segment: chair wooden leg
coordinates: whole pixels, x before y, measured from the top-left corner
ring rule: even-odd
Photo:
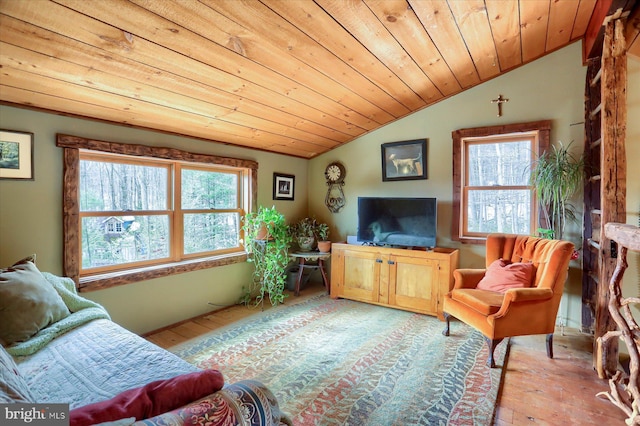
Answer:
[[[553,333],[549,334],[547,334],[546,339],[546,344],[547,354],[548,358],[552,359],[553,357]]]
[[[442,333],[445,336],[449,336],[450,334],[450,319],[451,315],[445,312],[443,312],[443,316],[446,324],[445,327],[445,328]]]
[[[497,345],[503,340],[502,338],[498,339],[489,339],[489,338],[485,336],[485,339],[487,343],[489,351],[489,354],[487,362],[487,366],[491,368],[495,368],[494,355],[494,351]]]

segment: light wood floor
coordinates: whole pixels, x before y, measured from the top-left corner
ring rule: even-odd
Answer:
[[[608,382],[598,378],[591,365],[591,338],[573,331],[565,331],[564,336],[557,332],[554,337],[554,359],[550,360],[546,357],[545,336],[531,336],[512,338],[506,371],[498,397],[495,426],[515,425],[574,425],[589,426],[624,425],[624,414],[612,404],[595,396],[599,392],[608,390]],[[163,329],[145,336],[149,340],[164,348],[169,348],[217,328],[224,326],[259,312],[259,308],[250,308],[243,306],[234,306]],[[324,290],[322,285],[314,283],[302,291],[299,297],[290,296],[286,300],[286,304],[298,303]],[[267,302],[265,309],[271,308]]]

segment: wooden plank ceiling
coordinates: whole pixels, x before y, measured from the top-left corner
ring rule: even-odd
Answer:
[[[247,0],[0,0],[0,101],[5,104],[37,108],[307,158],[314,157],[388,123],[536,59],[583,38],[597,0]]]

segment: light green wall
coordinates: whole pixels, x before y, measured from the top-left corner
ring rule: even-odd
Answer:
[[[0,106],[0,128],[34,133],[35,181],[0,180],[0,267],[7,266],[29,254],[37,253],[37,266],[42,270],[62,274],[62,149],[55,146],[56,132],[96,139],[182,149],[188,151],[254,160],[259,163],[258,178],[258,204],[269,206],[274,205],[290,219],[306,215],[308,202],[307,183],[307,160],[170,135],[5,106]],[[251,281],[252,264],[244,263],[176,275],[98,291],[88,292],[83,295],[104,305],[116,322],[137,333],[143,333],[217,309],[207,304],[226,305],[235,303],[239,298],[243,285]],[[295,201],[272,201],[272,183],[273,171],[296,175]]]
[[[310,212],[333,224],[332,240],[343,240],[357,232],[357,196],[435,196],[438,200],[438,246],[460,248],[460,267],[484,267],[484,246],[459,244],[451,240],[452,209],[452,132],[458,129],[551,119],[552,123],[551,141],[574,142],[572,149],[577,152],[581,151],[584,132],[584,85],[586,70],[582,65],[580,42],[568,47],[425,109],[408,116],[312,160],[309,169]],[[420,181],[382,182],[381,167],[381,144],[386,142],[428,138],[428,179]],[[335,160],[341,160],[346,166],[345,192],[348,204],[337,214],[330,213],[323,204],[326,187],[323,174],[324,166]],[[581,292],[580,263],[572,262],[570,279],[565,290],[566,296],[560,314],[567,326],[580,327]],[[503,117],[497,117],[497,106],[490,102],[501,94],[510,101],[503,105]],[[565,236],[576,243],[580,243],[581,225],[575,225]],[[577,206],[583,205],[581,200],[576,200]]]
[[[640,106],[640,58],[633,56],[629,56],[627,66],[628,77],[627,96],[627,133],[625,146],[627,161],[627,223],[640,226]],[[629,252],[627,259],[629,265],[623,281],[623,297],[640,297],[640,252]],[[640,306],[632,304],[632,311],[636,320],[640,323]]]

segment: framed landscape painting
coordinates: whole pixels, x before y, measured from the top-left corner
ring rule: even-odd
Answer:
[[[33,150],[33,133],[5,130],[0,130],[0,179],[13,179],[34,180]]]

